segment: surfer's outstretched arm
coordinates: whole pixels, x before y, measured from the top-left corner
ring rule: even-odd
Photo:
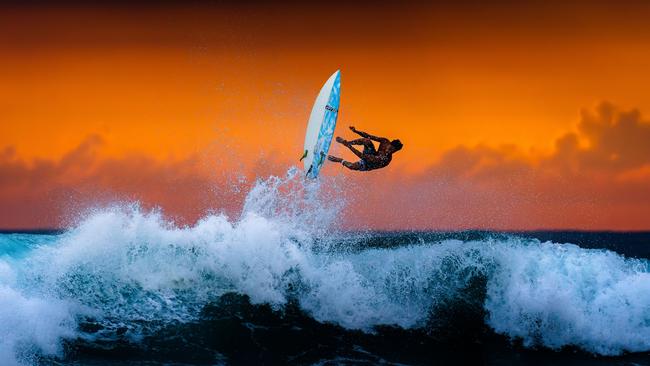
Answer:
[[[388,141],[388,139],[381,137],[375,136],[362,131],[357,130],[354,126],[350,126],[350,128],[352,131],[365,138],[368,138],[374,141],[380,142],[387,141]]]

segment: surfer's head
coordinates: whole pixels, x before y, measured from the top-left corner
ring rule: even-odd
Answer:
[[[393,146],[394,150],[394,151],[398,151],[402,149],[403,145],[399,139],[396,139],[391,141],[391,145]]]

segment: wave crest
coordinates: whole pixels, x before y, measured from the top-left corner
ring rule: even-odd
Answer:
[[[268,304],[277,311],[292,301],[315,320],[373,333],[378,325],[392,325],[407,329],[435,328],[443,317],[454,317],[444,310],[468,302],[487,315],[485,322],[497,332],[521,340],[528,346],[540,345],[555,349],[572,344],[592,353],[612,355],[627,351],[650,351],[650,271],[646,260],[627,259],[611,251],[582,249],[577,246],[510,237],[470,241],[443,240],[396,247],[367,249],[345,246],[351,236],[332,231],[344,202],[321,190],[316,183],[305,184],[297,170],[290,170],[286,177],[258,181],[247,197],[241,216],[234,221],[221,214],[208,215],[191,227],[178,227],[164,219],[159,212],[143,212],[137,205],[96,210],[76,227],[50,241],[32,247],[28,254],[0,260],[0,300],[0,332],[8,336],[0,340],[0,353],[11,358],[0,360],[14,363],[26,354],[60,354],[59,342],[64,338],[103,339],[124,339],[135,343],[169,324],[194,322],[204,308],[229,292],[246,295],[253,304]],[[96,324],[94,332],[75,329],[79,321]],[[25,319],[19,327],[10,318]],[[453,325],[455,319],[444,320]]]

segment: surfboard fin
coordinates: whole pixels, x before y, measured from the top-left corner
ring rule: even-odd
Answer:
[[[299,160],[300,161],[301,161],[305,158],[306,158],[308,154],[308,150],[305,150],[303,155],[302,156]]]

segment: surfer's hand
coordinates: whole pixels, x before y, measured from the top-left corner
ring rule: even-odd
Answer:
[[[351,131],[356,132],[356,130],[355,126],[349,126],[350,130],[353,130]]]
[[[336,140],[338,143],[345,144],[348,142],[339,136],[335,138],[337,139]]]

